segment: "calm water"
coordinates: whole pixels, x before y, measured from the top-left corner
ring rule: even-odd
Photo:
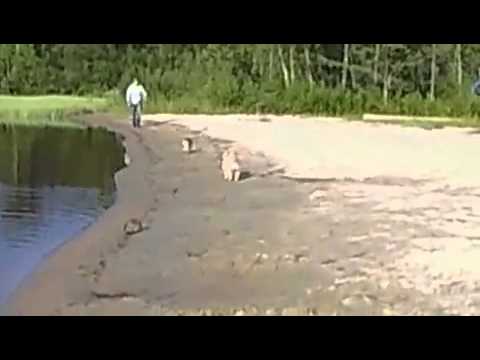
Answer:
[[[4,305],[7,298],[25,277],[29,275],[43,259],[66,241],[79,233],[94,222],[98,216],[113,204],[115,196],[114,174],[123,167],[124,151],[122,145],[115,135],[105,130],[95,129],[68,129],[46,128],[12,127],[0,126],[0,305]]]

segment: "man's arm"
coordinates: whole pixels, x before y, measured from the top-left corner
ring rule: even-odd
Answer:
[[[125,99],[128,106],[130,106],[131,101],[130,103],[131,93],[132,88],[130,85],[127,89]]]
[[[147,97],[147,93],[144,87],[142,85],[140,89],[141,90],[142,98],[144,102],[146,101]]]

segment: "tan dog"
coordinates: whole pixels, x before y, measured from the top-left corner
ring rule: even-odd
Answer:
[[[223,174],[225,180],[231,182],[239,182],[241,174],[241,169],[237,154],[231,149],[227,149],[222,155],[221,167]]]

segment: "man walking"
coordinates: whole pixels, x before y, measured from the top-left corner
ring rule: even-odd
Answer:
[[[130,85],[127,90],[126,95],[126,100],[127,104],[131,111],[132,117],[132,123],[134,128],[139,128],[141,125],[141,114],[144,103],[147,97],[147,94],[143,86],[139,84],[137,79],[135,79]]]

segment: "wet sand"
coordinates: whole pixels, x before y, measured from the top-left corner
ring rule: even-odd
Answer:
[[[117,175],[118,201],[96,224],[54,253],[16,293],[9,306],[10,313],[21,315],[150,315],[199,314],[368,315],[480,313],[477,268],[475,263],[477,227],[480,221],[479,190],[472,186],[460,187],[454,178],[427,178],[429,170],[402,172],[400,167],[386,166],[375,172],[370,160],[357,164],[358,171],[349,171],[352,165],[343,160],[344,166],[334,167],[331,147],[313,146],[305,140],[312,131],[306,123],[298,123],[305,135],[303,141],[284,147],[290,133],[275,124],[249,118],[251,125],[227,125],[221,122],[188,120],[169,122],[173,117],[165,116],[161,118],[152,117],[142,130],[132,130],[127,123],[97,117],[91,121],[123,134],[132,164]],[[252,176],[237,184],[226,183],[221,176],[218,159],[222,148],[230,144],[224,140],[234,140]],[[121,229],[129,218],[142,218],[148,226],[147,231],[126,238]],[[335,143],[331,136],[351,130],[350,135],[371,131],[357,125],[332,122],[328,141]],[[180,152],[180,142],[184,135],[195,136],[199,152],[187,155]],[[378,135],[393,131],[397,146],[411,147],[411,137],[397,138],[397,127],[380,127]],[[314,154],[325,161],[313,167]],[[362,146],[357,136],[355,158]],[[480,149],[476,144],[468,143],[471,151]],[[388,157],[388,146],[381,155]],[[268,142],[271,137],[279,143]]]

